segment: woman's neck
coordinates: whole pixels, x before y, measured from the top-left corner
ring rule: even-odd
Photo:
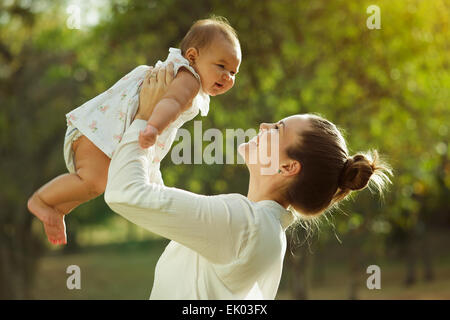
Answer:
[[[262,176],[262,175],[255,177],[250,174],[248,193],[247,195],[248,199],[254,202],[265,200],[272,200],[277,202],[287,209],[288,205],[282,198],[279,193],[280,188],[274,183],[273,176]]]

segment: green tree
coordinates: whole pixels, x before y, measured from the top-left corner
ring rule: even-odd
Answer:
[[[168,47],[176,47],[193,21],[213,14],[225,16],[237,31],[242,45],[243,59],[235,87],[225,95],[211,99],[210,115],[202,120],[203,129],[258,128],[260,122],[275,121],[294,113],[317,112],[344,129],[351,154],[374,147],[395,167],[394,183],[381,205],[377,198],[364,191],[341,208],[347,215],[335,212],[328,217],[335,228],[325,222],[317,233],[328,234],[315,242],[321,249],[335,240],[334,232],[348,249],[350,270],[363,270],[364,262],[383,255],[391,244],[400,245],[412,237],[426,244],[426,229],[448,224],[450,174],[448,139],[450,75],[448,37],[448,3],[442,0],[377,1],[381,14],[381,29],[369,30],[366,25],[368,1],[329,2],[324,0],[310,1],[185,1],[114,1],[102,13],[102,18],[95,27],[76,30],[67,29],[65,5],[41,0],[27,7],[20,0],[8,5],[0,4],[0,127],[1,165],[1,257],[0,267],[1,297],[23,297],[35,263],[37,242],[31,227],[33,219],[26,209],[26,199],[35,189],[53,177],[65,171],[62,155],[65,113],[108,88],[124,74],[140,64],[150,65],[166,57]],[[167,157],[162,166],[165,184],[205,194],[236,192],[247,194],[248,173],[244,165],[173,165]],[[298,249],[297,259],[287,251],[285,275],[302,282],[293,294],[294,298],[308,298],[306,280],[312,273],[307,269],[314,261],[304,246]],[[109,210],[100,198],[80,207],[67,217],[69,232],[90,223],[104,223]],[[357,298],[357,278],[349,284],[349,297]],[[304,231],[297,228],[292,237],[304,238]],[[184,126],[193,133],[193,120]]]

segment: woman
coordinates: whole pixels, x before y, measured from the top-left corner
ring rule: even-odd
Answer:
[[[296,211],[306,217],[318,216],[326,209],[344,198],[353,190],[364,189],[371,180],[381,189],[389,179],[385,173],[390,171],[375,159],[371,161],[363,155],[349,157],[344,140],[334,125],[319,117],[311,115],[295,115],[271,124],[262,123],[259,135],[250,141],[239,146],[238,150],[245,160],[250,173],[250,178],[247,198],[240,194],[226,194],[214,196],[205,196],[148,182],[148,163],[145,150],[140,149],[138,141],[140,131],[144,129],[153,107],[162,96],[167,85],[173,78],[163,69],[148,75],[143,84],[140,95],[140,106],[135,120],[127,130],[111,161],[105,197],[106,202],[113,210],[132,222],[171,240],[156,265],[154,283],[150,299],[275,299],[281,275],[286,245],[285,229],[296,219]],[[277,155],[279,166],[275,174],[262,174],[264,168],[272,164],[261,162],[260,154]]]

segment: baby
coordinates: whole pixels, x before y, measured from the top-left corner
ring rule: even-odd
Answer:
[[[46,235],[52,244],[67,244],[64,216],[79,205],[102,194],[105,190],[109,165],[115,149],[121,140],[123,134],[133,120],[138,108],[140,87],[151,67],[147,66],[139,66],[121,79],[108,90],[67,114],[67,128],[64,145],[64,156],[69,173],[58,176],[43,186],[32,195],[28,201],[28,209],[43,222]],[[241,53],[240,44],[234,29],[222,18],[211,18],[198,21],[194,23],[180,44],[180,49],[170,48],[168,57],[164,62],[158,61],[155,67],[173,66],[174,78],[164,96],[156,105],[149,119],[145,131],[140,134],[139,141],[142,148],[148,148],[149,162],[149,178],[151,182],[163,183],[160,171],[160,162],[168,152],[175,138],[177,129],[200,113],[205,117],[209,110],[209,96],[221,95],[232,88],[241,62]]]

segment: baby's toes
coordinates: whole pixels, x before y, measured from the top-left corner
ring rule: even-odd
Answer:
[[[53,220],[48,223],[44,224],[44,228],[49,241],[53,244],[61,244],[65,242],[66,242],[66,234],[65,227],[64,216],[57,216],[55,215]]]
[[[44,224],[44,226],[45,232],[50,243],[51,242],[53,244],[57,244],[58,235],[58,231],[54,228],[56,227],[50,225]]]

